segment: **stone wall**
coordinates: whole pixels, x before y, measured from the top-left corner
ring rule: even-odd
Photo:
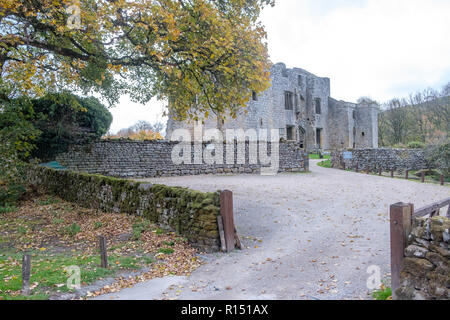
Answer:
[[[369,169],[373,170],[381,168],[384,170],[418,170],[427,168],[427,164],[423,150],[417,149],[390,149],[385,148],[381,149],[358,149],[339,151],[335,151],[331,153],[331,162],[333,168],[343,168],[344,162],[346,168],[355,168],[357,163],[360,170],[364,170]],[[345,152],[347,155],[351,155],[351,159],[344,159],[343,153]]]
[[[174,231],[186,238],[195,247],[207,252],[218,251],[220,243],[217,221],[217,217],[220,213],[220,192],[206,193],[178,187],[173,187],[136,182],[97,175],[74,172],[66,170],[56,170],[42,167],[31,166],[27,167],[27,182],[44,189],[48,193],[56,195],[67,201],[76,203],[84,207],[97,209],[107,212],[132,214],[144,217],[164,228]]]
[[[102,140],[86,146],[74,146],[67,153],[57,156],[56,160],[61,164],[71,170],[120,177],[149,177],[206,174],[231,173],[260,173],[262,166],[258,160],[258,164],[250,164],[248,155],[249,143],[246,144],[246,159],[245,164],[226,164],[226,146],[223,146],[223,164],[194,164],[194,144],[191,144],[191,164],[174,164],[171,157],[173,149],[179,142],[157,141],[150,141]],[[308,170],[308,159],[306,154],[294,143],[287,142],[279,144],[279,172],[299,172]],[[235,160],[238,149],[234,148],[234,158]],[[270,155],[271,146],[269,142],[267,149]],[[202,144],[203,152],[207,145]]]
[[[412,231],[408,238],[408,245],[405,251],[404,265],[400,274],[400,286],[395,293],[397,299],[404,300],[430,300],[439,299],[446,300],[450,299],[450,236],[449,232],[450,226],[450,218],[439,216],[431,218],[419,218],[413,219]]]

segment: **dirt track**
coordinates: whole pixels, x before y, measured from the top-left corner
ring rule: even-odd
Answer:
[[[311,174],[281,174],[273,177],[253,175],[173,177],[147,180],[156,183],[184,186],[203,191],[214,191],[220,189],[232,190],[234,195],[235,222],[245,249],[228,254],[212,254],[204,257],[207,263],[194,272],[189,278],[173,278],[155,280],[100,298],[111,299],[161,299],[165,298],[194,299],[368,299],[366,283],[368,277],[367,268],[372,265],[380,266],[382,278],[389,273],[389,232],[388,209],[390,204],[402,201],[414,203],[416,208],[447,197],[450,193],[447,187],[318,167],[313,159],[310,166]]]

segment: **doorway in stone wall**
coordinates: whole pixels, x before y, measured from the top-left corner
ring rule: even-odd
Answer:
[[[305,129],[301,126],[299,126],[298,129],[298,140],[300,147],[301,148],[305,150],[306,150],[306,133]]]

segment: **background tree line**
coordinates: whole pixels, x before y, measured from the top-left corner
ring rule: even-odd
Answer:
[[[164,125],[162,122],[158,121],[152,124],[152,123],[142,120],[140,120],[130,127],[119,130],[116,134],[109,133],[102,137],[105,139],[121,139],[144,140],[159,140],[164,139],[163,135]]]
[[[439,91],[432,89],[428,89],[411,94],[405,98],[395,98],[382,105],[379,117],[379,144],[383,147],[408,147],[417,148],[440,144],[449,137],[450,123],[450,82]]]

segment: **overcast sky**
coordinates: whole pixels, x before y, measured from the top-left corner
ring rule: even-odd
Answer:
[[[298,67],[305,69],[319,76],[331,78],[331,96],[337,99],[353,102],[361,96],[368,96],[382,102],[394,97],[406,95],[411,92],[431,87],[439,89],[450,80],[450,0],[276,0],[276,7],[263,10],[261,20],[267,29],[270,58],[273,63],[284,62],[289,68]],[[130,126],[139,120],[166,122],[162,116],[163,104],[155,100],[145,106],[132,103],[124,96],[119,105],[111,110],[114,118],[111,128],[112,132]]]

